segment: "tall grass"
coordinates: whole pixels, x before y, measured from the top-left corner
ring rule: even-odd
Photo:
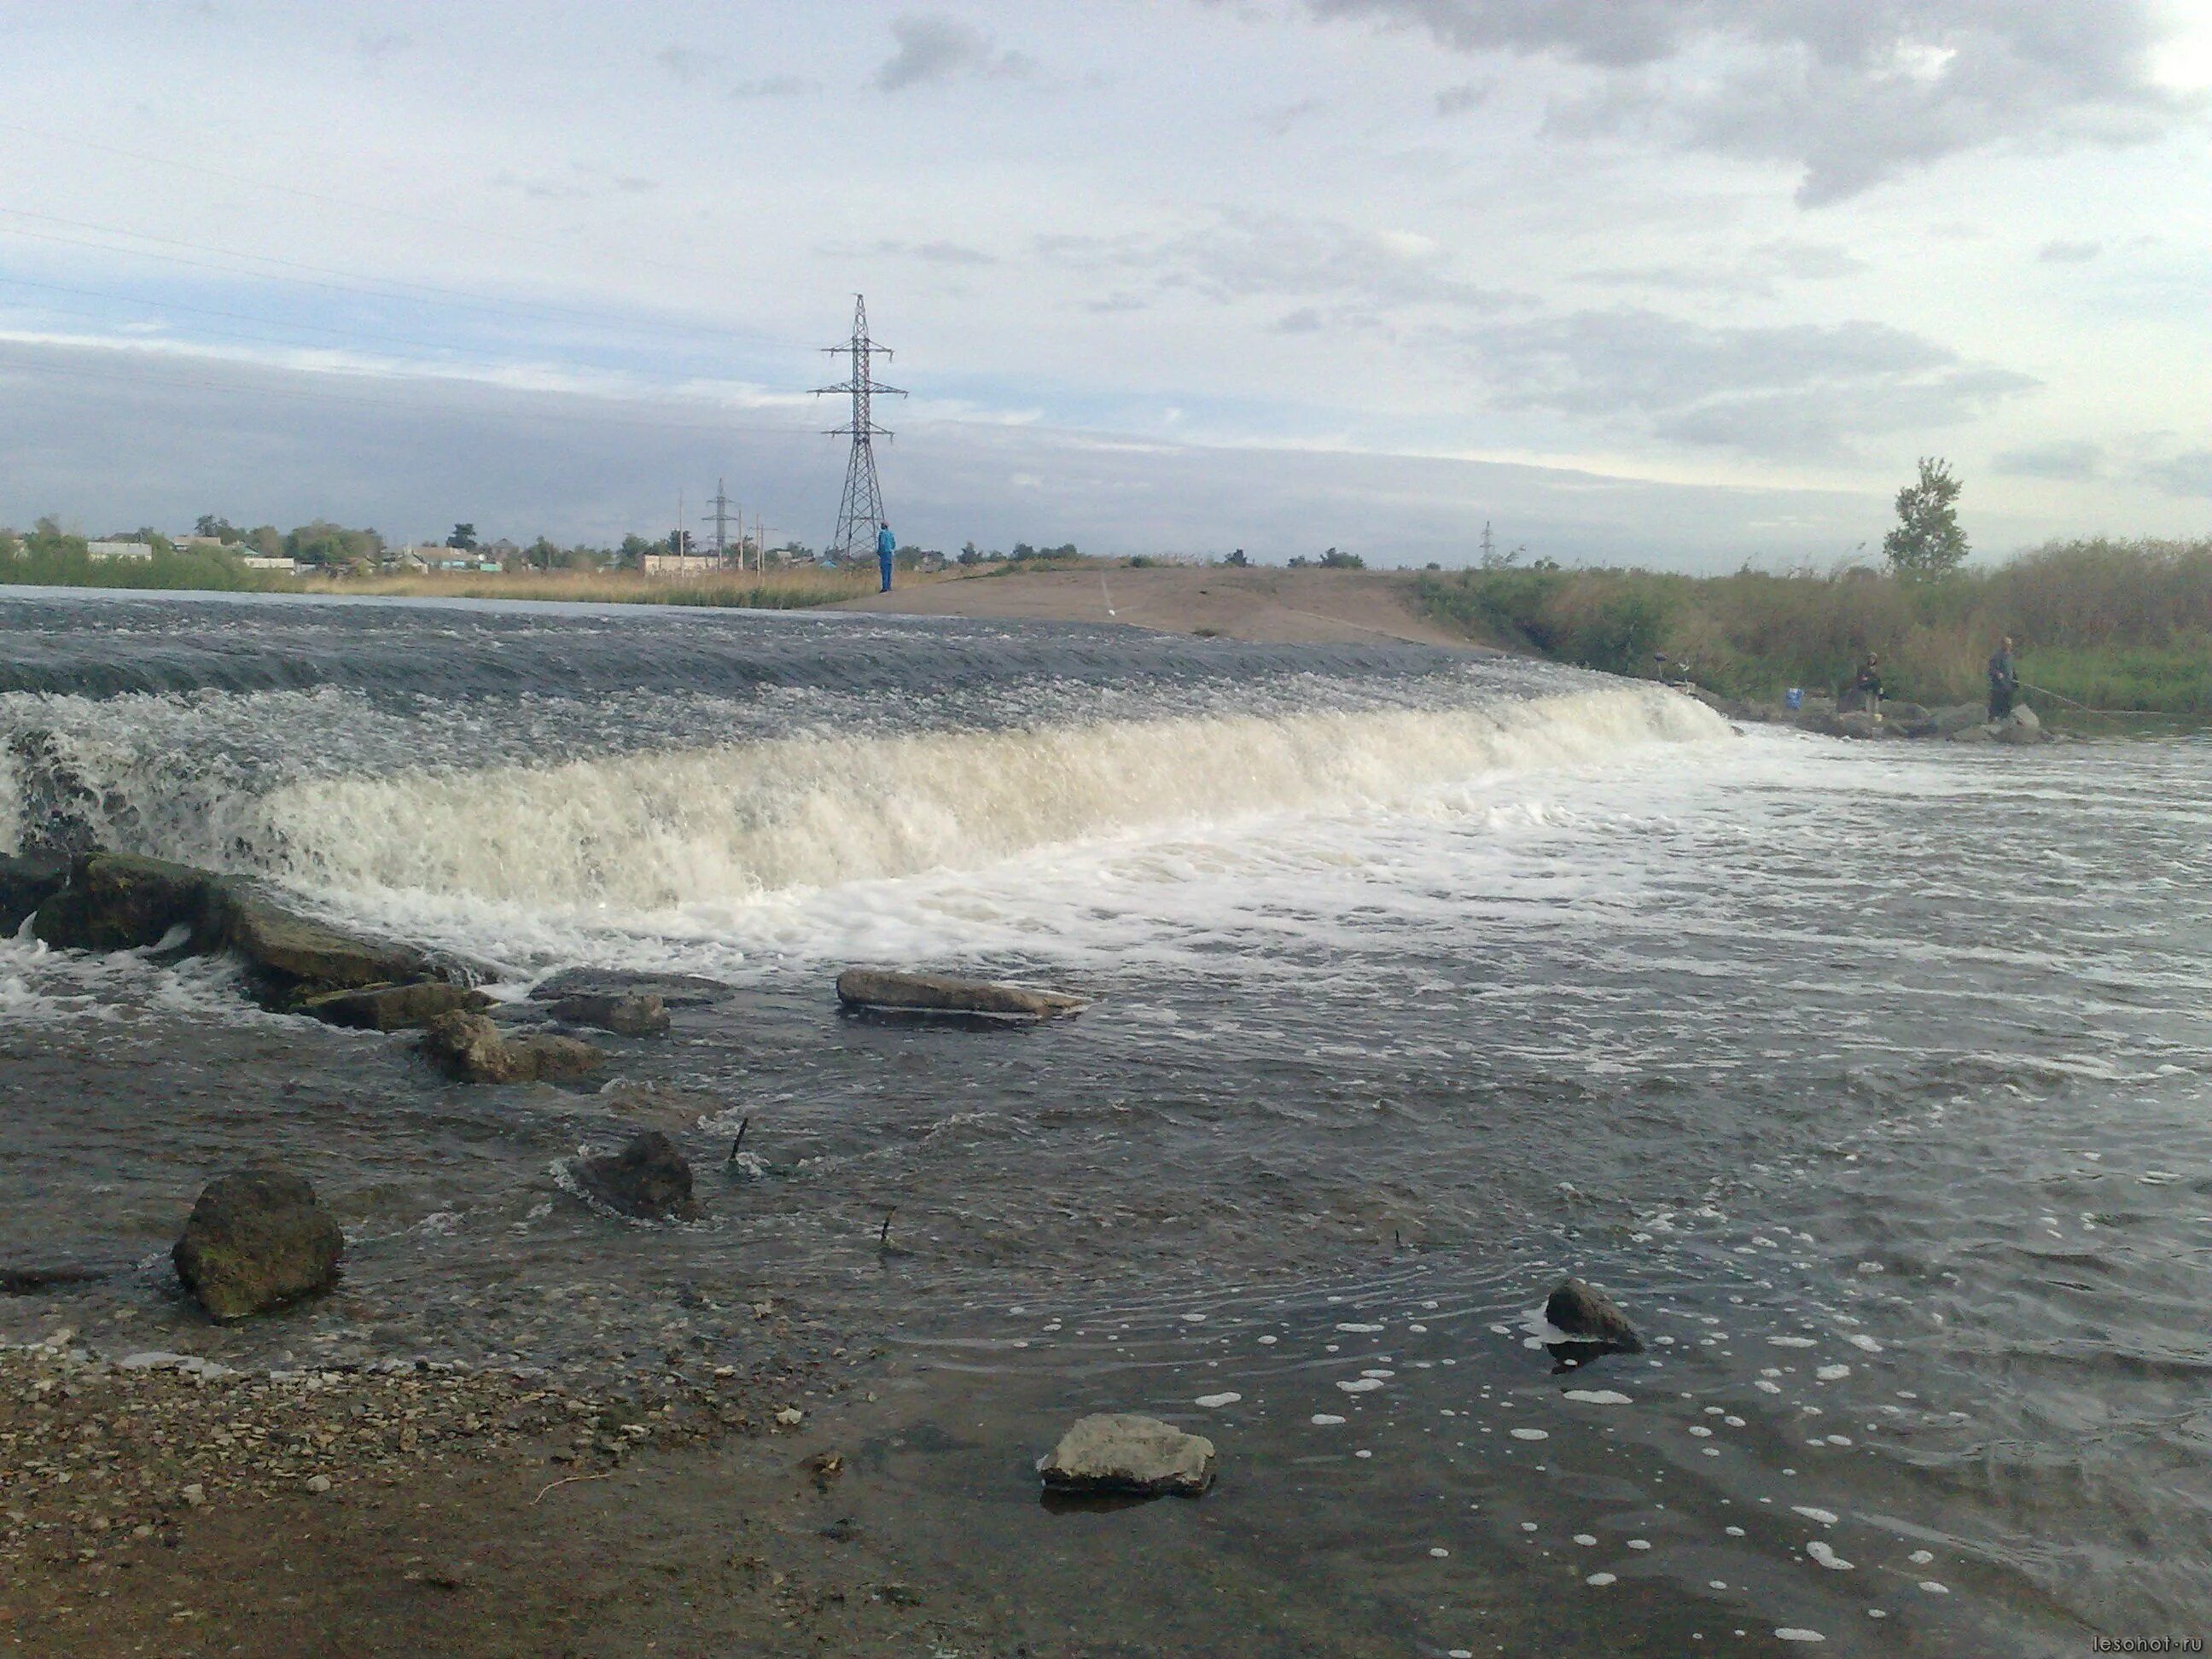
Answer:
[[[283,586],[283,580],[267,573],[248,570],[234,558],[222,554],[191,551],[158,551],[148,559],[92,560],[85,551],[82,539],[34,537],[24,544],[0,535],[0,584],[131,589],[260,591]]]
[[[1704,579],[1635,569],[1561,570],[1510,568],[1423,575],[1413,583],[1417,604],[1433,618],[1486,641],[1630,675],[1654,675],[1659,652],[1703,684],[1735,697],[1773,698],[1787,687],[1829,688],[1844,680],[1869,651],[1880,654],[1891,695],[1931,704],[1977,701],[1985,691],[1985,661],[2002,637],[2013,636],[2022,679],[2096,708],[2212,714],[2212,540],[2098,539],[2051,544],[2007,564],[1937,580],[1911,580],[1864,569],[1777,574],[1750,570]]]

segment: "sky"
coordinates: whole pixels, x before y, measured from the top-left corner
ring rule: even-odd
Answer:
[[[878,403],[886,510],[904,542],[1285,559],[1340,545],[1379,565],[1471,562],[1487,523],[1501,552],[1697,570],[1871,558],[1918,456],[1948,459],[1981,556],[2078,534],[2204,535],[2212,520],[2212,0],[1025,0],[1024,4],[507,4],[0,3],[0,524],[52,514],[83,532],[334,518],[415,541],[468,520],[485,536],[605,541],[698,520],[718,481],[778,538],[829,539],[845,463],[834,357],[860,292],[900,397]]]

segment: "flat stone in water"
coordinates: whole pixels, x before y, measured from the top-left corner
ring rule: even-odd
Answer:
[[[1199,1496],[1211,1486],[1215,1474],[1216,1449],[1211,1439],[1185,1433],[1156,1419],[1136,1414],[1098,1413],[1082,1418],[1068,1429],[1053,1451],[1036,1464],[1046,1486],[1057,1491]]]

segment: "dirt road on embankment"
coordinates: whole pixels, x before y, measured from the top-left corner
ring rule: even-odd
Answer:
[[[1262,642],[1310,643],[1388,638],[1467,650],[1485,649],[1419,615],[1413,604],[1410,577],[1393,573],[1307,568],[1168,567],[1049,571],[919,581],[835,606],[847,611],[1015,620],[1053,620],[1111,624]]]

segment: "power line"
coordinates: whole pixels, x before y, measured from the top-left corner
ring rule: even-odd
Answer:
[[[714,523],[715,532],[715,547],[718,566],[726,564],[728,544],[727,529],[730,515],[728,510],[732,504],[726,496],[724,481],[718,477],[716,495],[709,500],[714,512],[702,516],[702,521]],[[743,519],[740,511],[739,519],[741,538]]]
[[[892,357],[892,350],[874,342],[868,334],[864,295],[856,295],[852,336],[844,344],[823,349],[830,356],[850,354],[851,370],[847,381],[815,390],[815,395],[848,394],[852,401],[848,423],[823,435],[850,435],[852,445],[836,528],[827,554],[836,559],[852,559],[872,550],[874,538],[886,521],[872,448],[873,437],[894,435],[872,421],[872,398],[875,394],[905,396],[906,392],[872,380],[870,365],[874,356]]]

